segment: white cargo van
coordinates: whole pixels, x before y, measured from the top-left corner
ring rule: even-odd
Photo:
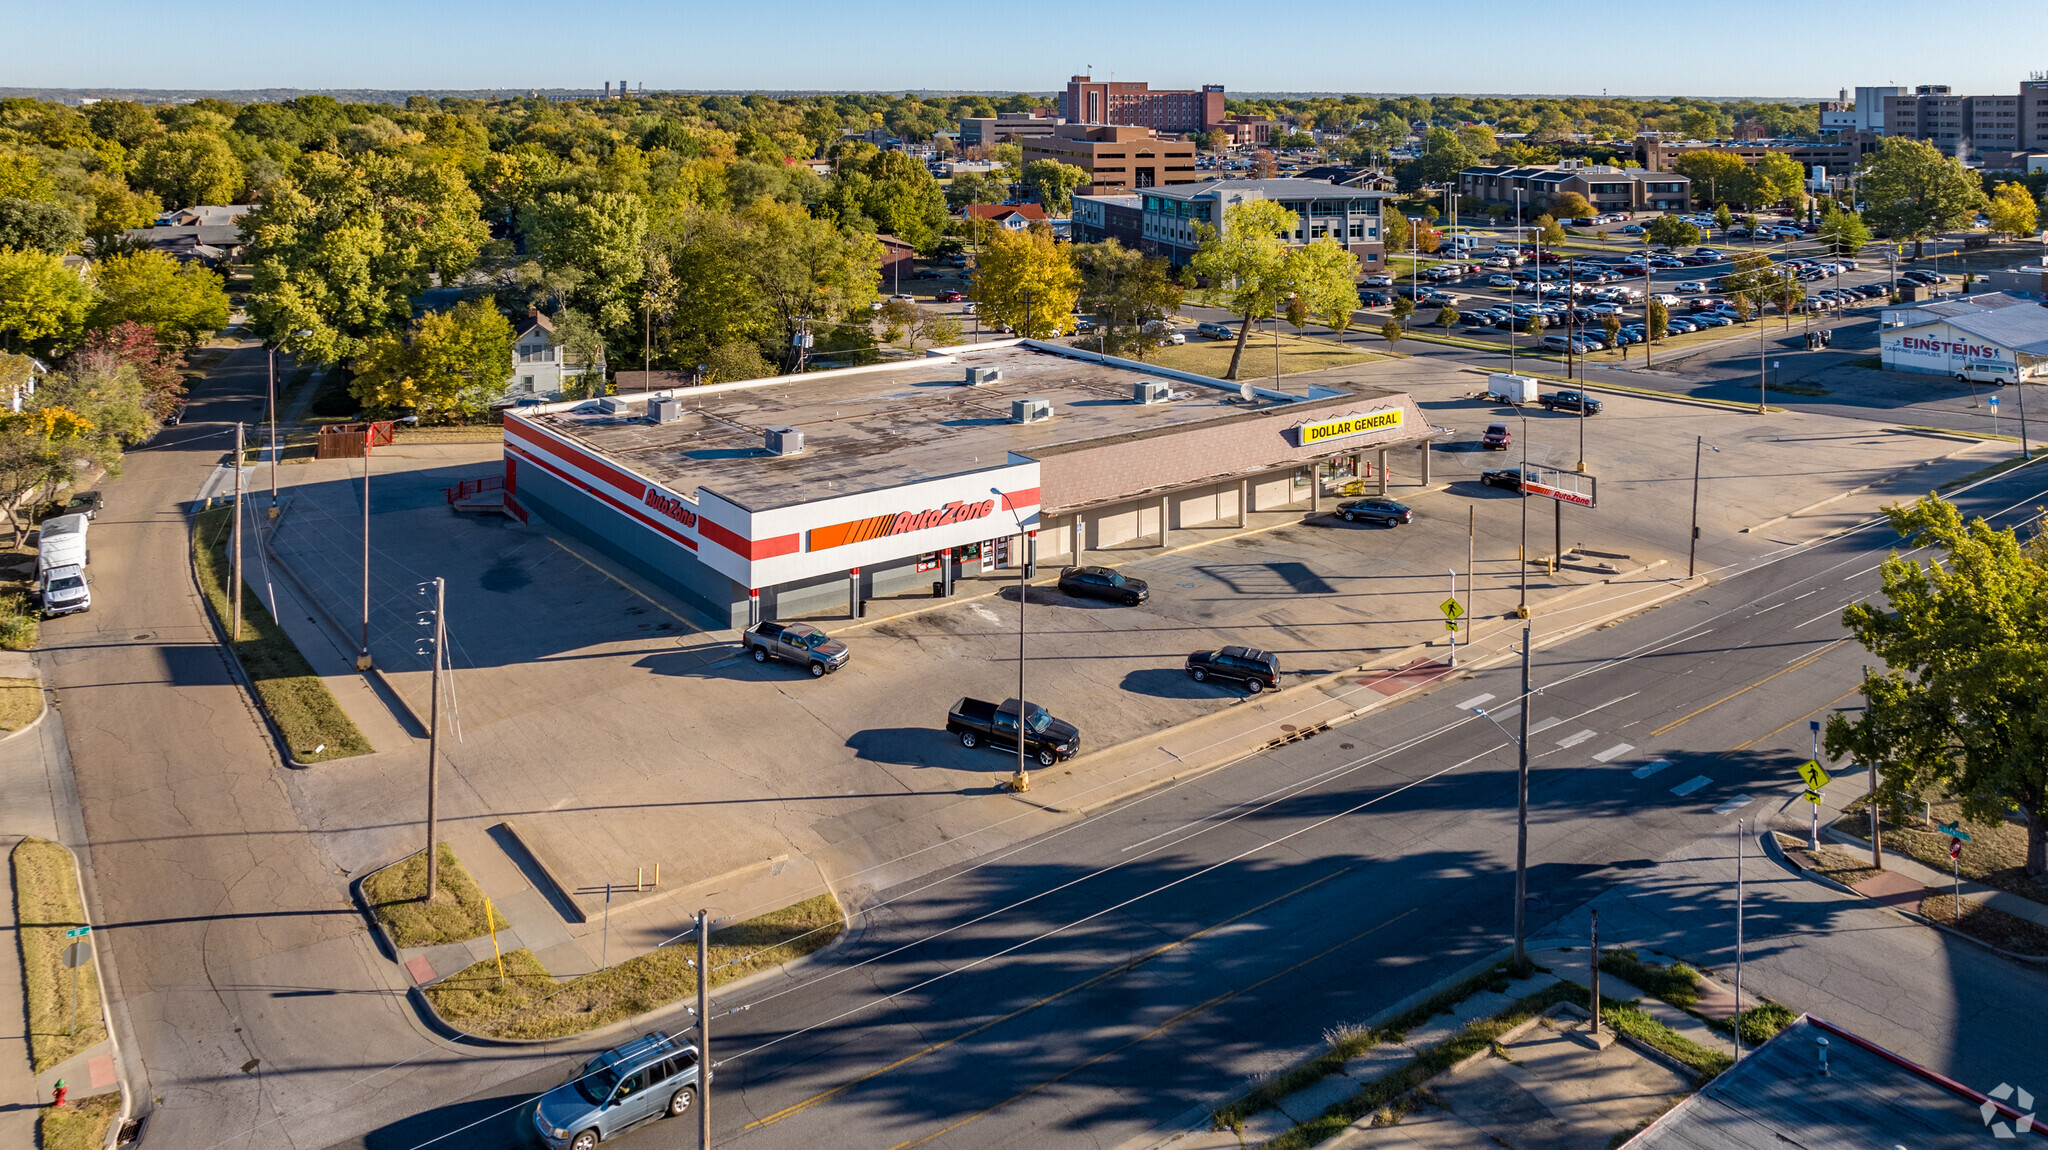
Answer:
[[[86,567],[89,562],[89,550],[87,536],[89,521],[86,514],[69,514],[45,519],[40,527],[38,565],[38,574],[63,566]]]
[[[1539,381],[1534,378],[1506,373],[1491,373],[1488,378],[1488,399],[1495,402],[1515,404],[1537,402]]]
[[[2003,364],[1996,361],[1970,362],[1954,376],[1958,382],[1979,382],[1999,384],[2009,384],[2017,382],[2017,368],[2013,365]]]

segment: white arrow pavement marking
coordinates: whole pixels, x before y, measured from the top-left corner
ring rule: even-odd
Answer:
[[[1633,776],[1640,779],[1647,778],[1672,765],[1670,761],[1660,759],[1647,764],[1633,771]]]
[[[1686,796],[1710,784],[1712,779],[1706,776],[1697,776],[1670,789],[1672,794],[1680,796]]]
[[[1712,810],[1715,815],[1724,815],[1732,812],[1752,802],[1752,796],[1745,794],[1735,797],[1719,805]]]
[[[1607,762],[1633,749],[1633,745],[1624,743],[1615,745],[1592,756],[1596,761]]]
[[[1475,707],[1481,706],[1495,698],[1495,694],[1487,693],[1475,696],[1458,704],[1456,710],[1467,711]]]
[[[1557,745],[1562,748],[1568,748],[1596,737],[1596,732],[1590,729],[1583,729],[1563,739],[1558,741]]]

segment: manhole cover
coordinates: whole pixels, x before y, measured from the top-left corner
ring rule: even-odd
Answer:
[[[1340,743],[1340,749],[1347,750],[1354,749],[1354,744],[1346,742],[1348,743]]]
[[[1298,729],[1296,725],[1288,724],[1281,724],[1280,729],[1287,732],[1292,733],[1296,732]]]
[[[142,633],[133,636],[133,641],[142,641],[155,638],[153,633]]]

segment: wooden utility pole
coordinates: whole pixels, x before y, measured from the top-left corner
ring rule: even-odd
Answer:
[[[445,579],[437,577],[435,581],[435,609],[432,676],[430,699],[429,745],[427,791],[426,893],[424,900],[432,904],[438,891],[437,809],[438,801],[438,723],[445,631]]]

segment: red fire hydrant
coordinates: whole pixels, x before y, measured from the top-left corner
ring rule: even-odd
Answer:
[[[68,1094],[68,1087],[65,1080],[59,1079],[55,1084],[52,1104],[53,1108],[60,1108],[65,1106]]]

